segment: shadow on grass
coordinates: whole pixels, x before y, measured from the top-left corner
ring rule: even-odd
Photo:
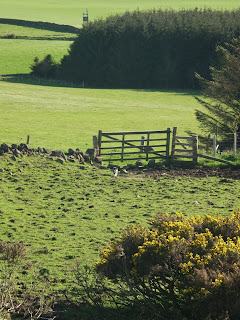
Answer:
[[[149,319],[136,308],[116,308],[104,307],[104,308],[92,306],[77,305],[73,304],[62,303],[55,306],[56,320],[111,320],[115,319],[128,320],[146,320]]]
[[[18,83],[30,85],[48,86],[55,87],[62,87],[79,88],[83,88],[83,84],[81,83],[67,82],[67,81],[51,79],[38,78],[30,75],[31,74],[16,74],[14,75],[3,75],[0,79],[0,81],[3,81],[11,83]]]
[[[115,88],[101,87],[90,87],[84,86],[83,82],[79,83],[61,80],[49,79],[39,78],[32,76],[29,74],[14,74],[12,75],[2,75],[2,80],[0,77],[0,80],[12,83],[19,83],[33,85],[47,86],[60,87],[82,88],[86,88],[89,90],[117,90],[121,91],[123,90],[135,92],[153,93],[156,92],[166,93],[170,93],[177,96],[190,96],[194,97],[200,94],[200,92],[195,90],[167,89],[143,89],[125,88],[121,88],[113,87]]]
[[[66,25],[53,23],[49,22],[37,21],[32,21],[26,20],[14,19],[0,18],[0,23],[2,24],[6,24],[15,25],[19,26],[32,28],[41,29],[58,32],[77,33],[78,33],[80,29],[73,26]]]

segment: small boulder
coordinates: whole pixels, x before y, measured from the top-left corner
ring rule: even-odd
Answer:
[[[21,156],[21,152],[17,149],[14,149],[13,151],[13,155],[16,157],[20,157]]]
[[[154,168],[155,166],[155,159],[150,159],[152,160],[149,160],[147,167],[148,165],[148,168]]]
[[[56,151],[52,151],[51,156],[61,157],[65,156],[64,155],[63,151],[59,150],[54,150]]]
[[[96,149],[87,149],[86,154],[88,154],[89,155],[91,160],[95,160],[94,159],[97,155]]]
[[[139,167],[143,167],[143,161],[141,160],[137,160],[136,162],[136,166]]]
[[[1,145],[0,149],[4,152],[6,153],[10,151],[10,149],[8,145],[4,143],[2,144]]]
[[[68,161],[72,162],[76,162],[77,161],[75,157],[72,155],[70,155],[69,157],[68,155],[68,159],[67,157]]]
[[[68,151],[68,155],[75,155],[75,151],[73,149],[69,148]]]
[[[16,144],[12,144],[11,147],[13,149],[17,149],[18,147],[18,145]]]
[[[96,157],[94,158],[96,159],[94,159],[96,163],[102,164],[103,160],[103,158],[98,156]]]
[[[77,148],[75,152],[77,154],[83,155],[83,152],[79,149]]]
[[[64,164],[65,162],[65,160],[63,158],[59,157],[59,159],[58,157],[56,161],[59,163]]]
[[[42,154],[44,153],[44,148],[38,147],[37,149],[37,153],[38,152]]]
[[[91,159],[89,154],[85,153],[82,155],[84,159],[86,162],[90,162]]]
[[[30,145],[28,144],[21,143],[19,147],[20,152],[21,150],[30,151],[32,149]]]

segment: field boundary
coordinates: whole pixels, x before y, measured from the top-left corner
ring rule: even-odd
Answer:
[[[109,132],[102,132],[100,129],[98,133],[97,145],[99,152],[99,156],[104,156],[104,161],[120,161],[122,162],[126,160],[143,160],[150,161],[148,160],[163,158],[168,160],[169,158],[170,135],[171,131],[169,127],[165,130],[147,131],[143,131]]]
[[[80,29],[73,26],[61,24],[52,23],[48,22],[38,21],[33,21],[16,19],[0,18],[0,24],[8,24],[26,27],[29,27],[38,29],[42,29],[59,32],[76,33],[78,33]]]

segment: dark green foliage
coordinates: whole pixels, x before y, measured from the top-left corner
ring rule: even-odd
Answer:
[[[48,78],[52,79],[56,78],[56,77],[58,73],[58,64],[54,62],[54,61],[51,55],[49,54],[41,61],[40,62],[37,56],[34,60],[34,64],[31,67],[32,72],[30,73],[33,75],[40,77]]]
[[[136,11],[132,13],[127,12],[123,15],[111,16],[104,21],[100,20],[85,25],[80,31],[78,37],[70,47],[69,55],[65,56],[62,61],[62,69],[64,77],[72,81],[85,81],[89,86],[147,88],[196,88],[198,85],[193,72],[201,73],[205,77],[209,76],[209,62],[214,58],[216,45],[230,40],[240,33],[240,10],[230,12],[226,11],[196,10],[170,11],[154,10],[146,12]]]
[[[181,214],[170,215],[166,214],[159,214],[151,222],[150,228],[144,228],[139,225],[129,227],[100,254],[101,261],[95,265],[97,272],[116,282],[120,286],[125,285],[129,287],[128,297],[132,294],[132,302],[149,315],[144,319],[175,320],[239,320],[239,314],[240,263],[240,228],[240,211],[237,211],[229,217],[223,217],[206,215],[202,217],[186,218]],[[127,291],[119,289],[122,293]]]
[[[209,81],[198,75],[197,76],[202,86],[205,97],[210,98],[210,101],[197,98],[198,101],[206,108],[207,112],[203,112],[199,110],[196,110],[196,116],[202,127],[208,132],[214,133],[217,127],[220,135],[222,134],[239,132],[240,126],[240,38],[234,39],[224,47],[218,46],[216,51],[218,57],[218,61],[215,66],[210,68],[212,81]]]

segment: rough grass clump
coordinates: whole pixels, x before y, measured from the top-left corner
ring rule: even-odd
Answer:
[[[203,217],[184,218],[182,214],[170,215],[158,215],[152,220],[149,228],[144,228],[139,225],[130,227],[124,231],[118,240],[112,242],[107,249],[103,250],[101,254],[101,261],[96,264],[96,270],[109,278],[129,284],[129,292],[135,299],[135,303],[139,304],[144,311],[148,310],[149,318],[160,319],[204,319],[208,320],[231,319],[238,319],[240,307],[240,210],[228,217],[223,217],[207,215]]]
[[[11,315],[19,317],[22,319],[38,320],[42,315],[50,314],[52,310],[53,298],[54,297],[47,294],[49,283],[48,279],[46,277],[42,277],[40,273],[41,270],[32,270],[31,265],[26,259],[25,248],[23,244],[17,242],[13,243],[7,242],[0,240],[0,319],[10,319]]]

